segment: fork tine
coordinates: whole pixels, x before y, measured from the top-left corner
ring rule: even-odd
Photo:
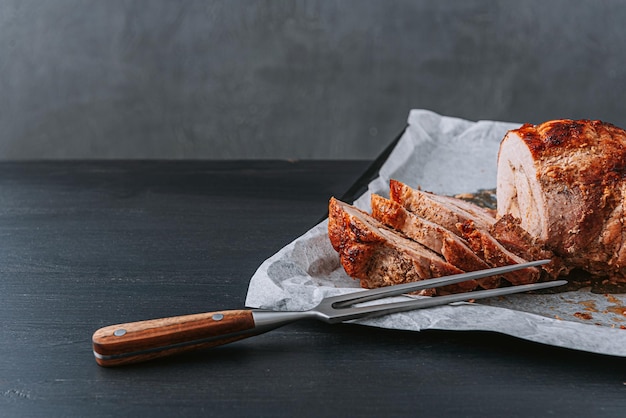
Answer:
[[[436,278],[375,289],[351,293],[327,298],[326,301],[332,304],[333,308],[344,308],[355,304],[403,294],[419,290],[444,286],[474,279],[478,279],[491,276],[498,275],[525,268],[538,266],[549,263],[551,260],[546,259],[499,267]]]
[[[344,308],[335,310],[329,322],[334,323],[346,321],[366,317],[373,317],[387,314],[432,307],[463,301],[486,298],[549,288],[563,285],[567,283],[566,279],[557,281],[545,282],[514,286],[494,289],[484,290],[434,297],[425,297],[414,300],[391,303],[384,303],[368,306]]]

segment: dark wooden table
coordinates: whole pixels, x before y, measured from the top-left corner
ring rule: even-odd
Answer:
[[[259,162],[235,162],[33,162],[0,164],[0,389],[0,416],[147,416],[314,416],[432,416],[475,417],[558,416],[577,417],[626,416],[626,360],[555,348],[488,333],[402,332],[351,325],[330,325],[306,322],[290,325],[267,334],[211,350],[124,368],[108,369],[96,366],[89,341],[96,328],[114,323],[243,306],[249,278],[264,260],[315,224],[325,212],[329,196],[341,196],[368,166],[368,162]]]

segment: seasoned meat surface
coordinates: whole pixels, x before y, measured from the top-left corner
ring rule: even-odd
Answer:
[[[438,195],[418,190],[396,180],[390,180],[391,198],[411,212],[445,228],[452,231],[464,240],[475,255],[482,260],[490,267],[497,267],[529,261],[510,251],[496,240],[489,232],[496,222],[491,212],[470,202],[451,197]],[[532,283],[538,281],[541,269],[530,268],[507,274],[507,281],[514,284]]]
[[[520,220],[519,226],[537,242],[542,243],[557,256],[561,258],[567,269],[580,268],[596,276],[607,276],[616,281],[626,281],[626,218],[624,212],[624,200],[626,196],[626,131],[607,123],[587,120],[554,120],[536,126],[528,124],[507,133],[500,146],[497,170],[497,217],[509,215]]]
[[[543,269],[550,278],[556,279],[557,277],[566,275],[570,272],[571,268],[567,267],[560,258],[555,256],[553,252],[545,248],[545,245],[520,227],[520,220],[507,213],[499,219],[490,229],[491,235],[504,247],[512,253],[524,259],[529,260],[551,259],[553,261],[548,265],[543,266]]]
[[[442,257],[425,247],[389,229],[366,213],[347,203],[331,198],[329,205],[329,215],[328,232],[331,243],[339,254],[341,263],[348,275],[359,280],[362,287],[373,288],[410,282],[431,278],[461,273],[462,270],[445,261]],[[468,281],[423,293],[428,294],[470,291],[476,287],[476,282]]]
[[[473,251],[489,264],[492,267],[496,267],[527,262],[528,260],[524,259],[508,250],[499,242],[486,231],[480,228],[472,220],[468,220],[458,225],[459,229]],[[515,285],[525,284],[537,282],[540,277],[540,268],[533,267],[509,273],[505,276],[508,281]]]
[[[425,246],[441,255],[451,264],[465,271],[472,271],[486,269],[491,267],[470,249],[465,241],[453,232],[437,224],[419,216],[407,210],[398,203],[375,194],[371,198],[372,216],[384,224],[395,230],[400,231],[409,238]],[[491,277],[477,281],[482,288],[494,288],[500,285],[500,277]]]
[[[390,198],[401,205],[409,211],[432,222],[444,227],[460,236],[456,225],[466,221],[471,220],[481,227],[487,229],[497,221],[490,211],[469,202],[463,200],[450,197],[433,194],[413,188],[399,181],[392,179],[390,182]]]
[[[550,264],[477,281],[471,281],[442,291],[468,291],[478,287],[489,288],[510,284],[515,285],[553,279],[580,270],[587,272],[597,283],[626,284],[626,131],[604,122],[585,120],[554,120],[538,125],[526,125],[508,132],[500,144],[497,163],[496,212],[461,199],[427,192],[392,179],[389,185],[389,199],[373,194],[371,201],[372,215],[331,198],[329,221],[329,236],[345,270],[349,275],[360,280],[363,287],[378,287],[466,271],[470,271],[540,259],[552,259]]]

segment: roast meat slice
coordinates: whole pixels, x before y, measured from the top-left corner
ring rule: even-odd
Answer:
[[[414,214],[408,211],[398,203],[373,193],[371,200],[372,216],[389,227],[402,233],[411,239],[425,246],[443,256],[446,261],[464,271],[472,271],[486,269],[491,267],[472,251],[464,240],[449,230]],[[490,277],[476,281],[483,288],[494,288],[500,285],[500,277]]]
[[[523,263],[528,261],[508,250],[489,233],[477,227],[475,223],[471,220],[467,220],[457,226],[468,243],[470,248],[492,267],[498,267],[507,265]],[[537,282],[540,278],[541,274],[541,270],[535,267],[531,267],[509,273],[504,276],[506,280],[515,285],[525,284]]]
[[[457,234],[468,242],[470,249],[491,267],[496,267],[530,261],[513,253],[497,241],[489,231],[497,221],[488,210],[472,203],[460,199],[438,195],[411,188],[407,185],[395,180],[390,181],[391,198],[410,211]],[[505,279],[514,284],[531,283],[537,281],[540,277],[541,270],[533,267],[506,274]]]
[[[328,235],[333,248],[338,252],[342,266],[348,275],[359,280],[363,288],[374,288],[461,273],[462,270],[445,261],[442,257],[431,250],[389,229],[368,214],[347,203],[331,198],[329,205]],[[422,293],[431,295],[441,293],[472,291],[476,286],[475,282],[469,281],[458,284],[430,290]]]
[[[390,182],[390,198],[411,212],[460,235],[457,229],[457,224],[470,220],[483,229],[487,230],[495,223],[496,219],[490,211],[472,203],[451,197],[443,196],[415,189],[399,181],[392,179]]]
[[[555,256],[553,252],[545,248],[544,244],[540,242],[526,231],[521,228],[519,219],[514,217],[510,214],[506,214],[496,221],[490,230],[491,235],[508,250],[514,254],[524,259],[529,260],[551,259],[552,262],[541,267],[551,279],[555,279],[560,276],[567,275],[571,269],[563,263],[560,257]]]
[[[626,281],[626,217],[624,213],[624,200],[626,196],[626,131],[601,121],[579,120],[554,120],[536,126],[528,124],[507,133],[500,146],[497,169],[497,215],[501,217],[507,214],[519,219],[521,228],[560,257],[568,268],[581,268],[597,276],[609,276],[616,281]]]

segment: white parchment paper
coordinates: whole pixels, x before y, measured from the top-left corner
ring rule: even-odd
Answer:
[[[626,330],[619,328],[626,326],[626,313],[621,307],[626,305],[626,295],[605,295],[591,293],[588,288],[575,291],[542,295],[515,295],[472,304],[466,303],[400,313],[357,322],[363,325],[415,331],[430,329],[451,330],[478,330],[499,332],[523,339],[572,349],[617,356],[626,356]],[[497,155],[499,144],[507,130],[517,128],[522,124],[490,121],[475,122],[439,115],[427,110],[412,110],[409,115],[407,129],[374,180],[369,184],[368,191],[352,203],[369,212],[369,198],[372,192],[388,196],[388,181],[393,178],[412,186],[437,193],[450,195],[495,188]],[[314,307],[323,297],[360,290],[358,282],[347,276],[340,264],[338,255],[331,246],[327,234],[327,222],[324,221],[286,246],[260,266],[251,279],[246,300],[247,307],[277,310],[305,310]]]

